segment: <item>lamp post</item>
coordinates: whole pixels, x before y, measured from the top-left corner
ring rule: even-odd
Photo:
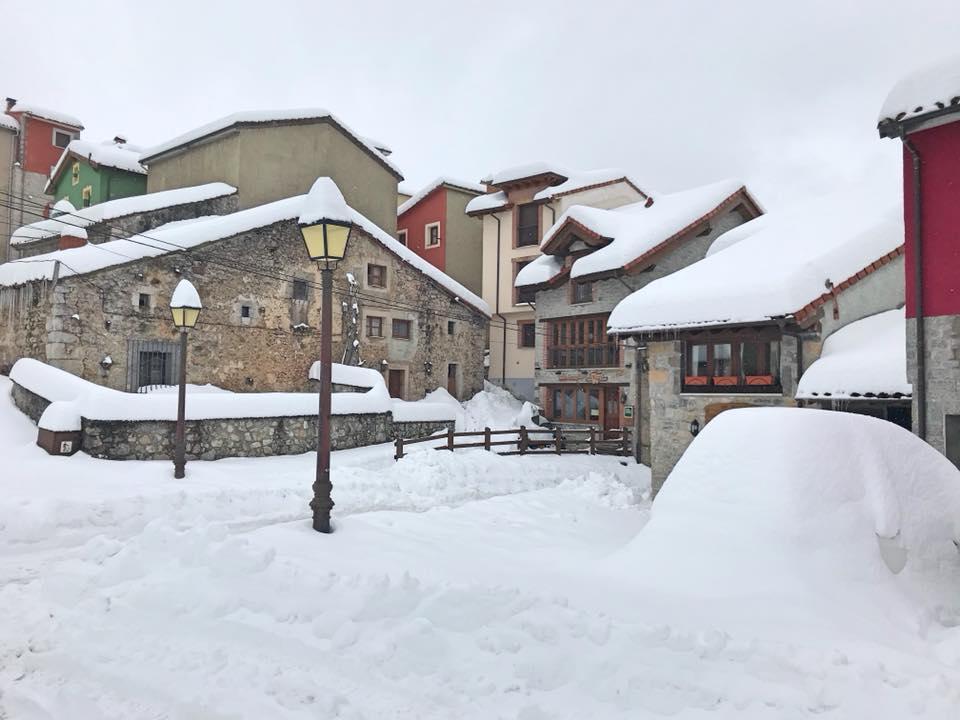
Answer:
[[[352,225],[352,214],[337,186],[330,178],[322,177],[317,180],[306,197],[298,223],[309,258],[316,262],[321,272],[322,297],[321,304],[321,374],[320,378],[316,477],[313,486],[313,498],[310,503],[313,514],[313,529],[322,533],[331,533],[330,515],[334,505],[330,475],[330,431],[332,352],[332,272],[337,262],[344,257]]]
[[[180,332],[180,356],[178,406],[178,413],[175,438],[174,477],[178,479],[185,477],[185,404],[186,382],[187,340],[188,331],[196,325],[202,306],[197,290],[188,280],[182,279],[175,289],[171,299],[170,305],[173,322]]]

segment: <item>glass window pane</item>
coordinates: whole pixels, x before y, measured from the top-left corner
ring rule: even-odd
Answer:
[[[573,392],[569,389],[564,389],[564,408],[563,417],[570,419],[574,417],[574,403]]]
[[[590,391],[589,401],[590,415],[591,420],[599,417],[599,409],[600,405],[599,394],[599,389],[594,389]]]
[[[771,341],[769,344],[769,373],[774,376],[775,380],[779,380],[780,374],[780,341]]]
[[[688,371],[691,376],[708,376],[707,345],[701,344],[688,346],[689,350],[689,366]]]
[[[553,391],[552,406],[553,411],[552,416],[555,419],[561,416],[562,395],[559,388],[555,388]]]
[[[586,419],[586,399],[584,389],[578,388],[576,392],[576,419],[582,420]]]
[[[727,376],[732,375],[732,346],[728,343],[713,345],[714,355],[714,376]]]

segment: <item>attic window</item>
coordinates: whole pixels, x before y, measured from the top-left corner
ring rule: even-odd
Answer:
[[[398,231],[398,240],[402,245],[407,246],[407,229],[402,229]]]
[[[572,287],[572,302],[576,304],[579,303],[587,303],[593,301],[593,282],[582,282],[574,281]]]
[[[79,161],[75,161],[72,166],[72,185],[78,185],[80,178],[80,165]]]
[[[60,130],[54,129],[53,134],[53,145],[62,149],[66,148],[73,139],[73,136],[69,133]]]

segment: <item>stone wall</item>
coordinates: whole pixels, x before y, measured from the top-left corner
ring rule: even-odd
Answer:
[[[925,441],[956,463],[960,462],[960,447],[947,439],[947,416],[960,416],[960,316],[937,316],[924,318],[926,378],[926,424]],[[914,432],[918,432],[919,411],[916,391],[918,374],[915,318],[906,318],[907,365],[908,378],[915,388],[912,411]]]
[[[319,356],[320,280],[318,268],[308,260],[296,222],[285,221],[190,250],[132,262],[79,276],[63,277],[56,287],[40,282],[0,290],[0,366],[9,366],[20,357],[33,357],[97,383],[120,390],[135,390],[138,382],[138,347],[170,347],[178,339],[167,309],[174,288],[181,278],[189,278],[197,287],[205,306],[198,327],[191,333],[188,356],[188,383],[211,383],[233,391],[308,391],[308,369]],[[465,399],[482,389],[487,317],[458,301],[427,276],[397,258],[378,241],[359,231],[354,231],[345,257],[334,275],[334,359],[342,355],[340,302],[346,299],[348,273],[361,282],[361,354],[366,366],[380,370],[399,369],[405,371],[405,399],[417,399],[446,382],[448,363],[457,364],[458,399]],[[367,268],[370,263],[387,266],[387,288],[374,288],[367,285]],[[390,337],[393,318],[411,320],[412,330],[409,341]],[[246,262],[272,278],[207,261],[208,254],[232,262]],[[382,316],[386,338],[367,337],[366,317]],[[306,300],[294,299],[294,278],[306,281]],[[108,355],[113,363],[104,369],[100,363]],[[249,317],[240,312],[247,305]]]
[[[783,336],[781,344],[781,381],[783,388],[783,394],[757,394],[741,393],[726,395],[711,393],[681,393],[682,367],[682,343],[678,341],[648,342],[650,409],[650,456],[653,492],[657,492],[674,466],[693,439],[690,433],[690,422],[696,418],[703,427],[706,423],[708,414],[712,417],[726,406],[744,404],[755,406],[796,406],[794,397],[798,380],[796,371],[797,359],[797,339],[791,336]]]
[[[16,383],[12,383],[12,398],[16,407],[29,417],[34,423],[38,423],[40,418],[50,403],[48,400],[32,392]]]

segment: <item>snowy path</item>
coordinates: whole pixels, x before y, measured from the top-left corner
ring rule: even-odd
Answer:
[[[113,463],[86,458],[50,458],[33,446],[33,426],[0,402],[0,450],[7,459],[0,486],[0,718],[22,720],[309,718],[508,718],[512,719],[680,717],[796,718],[819,714],[841,718],[955,718],[960,702],[960,643],[947,635],[906,646],[893,631],[872,642],[833,626],[797,641],[775,627],[747,622],[762,608],[747,606],[724,627],[679,603],[675,610],[635,573],[610,574],[610,562],[644,527],[649,512],[638,491],[647,483],[646,469],[607,458],[499,458],[480,451],[454,454],[424,450],[394,464],[387,446],[334,454],[336,534],[320,537],[305,522],[314,456],[190,463],[185,481],[173,481],[168,463]]]

